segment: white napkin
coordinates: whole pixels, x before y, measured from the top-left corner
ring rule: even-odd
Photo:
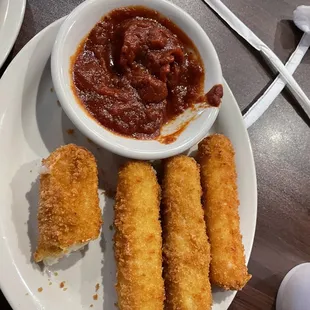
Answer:
[[[306,33],[310,33],[310,6],[300,5],[302,6],[297,7],[293,14],[294,18],[294,22],[296,26],[304,32]]]

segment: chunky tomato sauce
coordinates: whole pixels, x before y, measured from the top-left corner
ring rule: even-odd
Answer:
[[[197,50],[192,42],[177,26],[157,12],[143,7],[127,7],[113,10],[99,22],[95,26],[80,46],[73,58],[72,69],[73,87],[80,101],[91,115],[103,126],[119,134],[139,139],[153,139],[159,136],[162,125],[172,119],[203,98],[207,101],[208,97],[203,93],[204,73],[203,63]]]

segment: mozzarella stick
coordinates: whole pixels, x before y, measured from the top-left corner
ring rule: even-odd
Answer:
[[[163,230],[164,276],[166,292],[166,302],[165,309],[170,310],[206,310],[211,309],[212,301],[211,289],[209,279],[210,248],[206,232],[203,209],[201,203],[202,189],[201,191],[199,166],[194,159],[186,156],[178,156],[166,160],[165,164],[163,184],[163,207],[162,214]]]
[[[162,276],[162,246],[161,227],[159,218],[160,206],[160,188],[156,176],[155,171],[149,163],[131,161],[121,168],[118,175],[118,181],[115,208],[115,218],[114,222],[115,230],[114,244],[117,269],[117,283],[116,288],[118,295],[118,306],[120,310],[158,310],[163,309],[164,295],[164,284]]]
[[[239,202],[237,188],[237,177],[234,156],[234,149],[229,139],[223,135],[215,134],[204,139],[199,145],[198,152],[198,156],[201,168],[201,175],[202,187],[204,192],[203,197],[207,232],[210,240],[212,261],[210,267],[210,277],[211,283],[225,289],[239,290],[243,288],[250,278],[245,261],[244,250],[239,226],[240,222],[238,211]]]
[[[57,262],[61,257],[81,248],[87,244],[90,240],[96,239],[99,235],[102,222],[101,217],[101,211],[99,207],[97,167],[94,156],[87,149],[70,144],[55,150],[47,159],[43,159],[40,178],[40,194],[38,214],[38,228],[39,232],[38,245],[33,259],[37,262],[43,261],[46,265],[51,265]]]

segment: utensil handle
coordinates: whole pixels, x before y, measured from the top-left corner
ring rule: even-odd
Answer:
[[[310,119],[310,101],[299,85],[291,74],[287,70],[280,59],[276,55],[265,43],[261,40],[242,22],[219,0],[203,0],[206,4],[210,6],[228,25],[240,35],[250,44],[255,48],[261,52],[270,62],[273,67],[278,71],[286,82],[291,86],[291,90],[295,96],[299,99],[300,104]]]
[[[280,93],[286,85],[286,81],[279,74],[277,77],[264,93],[252,106],[247,112],[244,116],[244,121],[247,128],[248,128],[259,119],[261,115],[265,112]],[[304,33],[298,45],[295,50],[290,57],[285,66],[290,74],[293,74],[302,60],[304,56],[309,48],[310,44],[310,34]]]
[[[281,61],[268,47],[262,46],[262,53],[264,53],[266,57],[268,57],[273,65],[279,72],[283,79],[291,86],[291,90],[296,97],[300,99],[299,102],[304,110],[310,119],[310,101],[299,85],[294,78],[283,64]]]

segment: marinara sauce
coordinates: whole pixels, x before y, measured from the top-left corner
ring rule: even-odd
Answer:
[[[94,118],[103,126],[116,133],[138,139],[153,139],[159,136],[162,125],[168,122],[203,98],[208,98],[203,94],[204,74],[204,67],[198,51],[187,35],[172,22],[155,11],[140,6],[115,9],[105,16],[94,27],[80,45],[72,60],[72,68],[73,88],[80,102],[90,114]]]

